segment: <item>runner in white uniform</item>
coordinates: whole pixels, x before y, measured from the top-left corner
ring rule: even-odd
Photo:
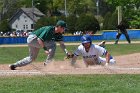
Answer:
[[[82,39],[81,37],[82,44],[78,46],[77,50],[74,52],[74,56],[71,61],[71,64],[74,65],[76,61],[77,57],[81,55],[83,58],[83,60],[87,67],[90,65],[102,65],[115,64],[115,60],[111,57],[110,56],[109,52],[104,48],[99,46],[99,45],[92,44],[92,40],[90,36],[91,35],[85,34],[87,35],[82,36]],[[104,58],[100,56],[105,56],[105,58]]]

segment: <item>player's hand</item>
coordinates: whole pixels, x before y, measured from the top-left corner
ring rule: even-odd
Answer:
[[[45,50],[45,52],[47,55],[51,53],[52,51],[52,49],[48,49],[50,50]]]
[[[106,62],[105,65],[106,66],[108,66],[110,64]]]
[[[47,56],[50,52],[46,50],[45,49],[45,53]]]
[[[67,55],[67,59],[75,57],[74,56],[74,54],[72,53],[67,53],[66,57]]]
[[[46,49],[48,48],[44,46],[43,48],[45,52],[46,56],[47,55],[51,52],[50,51]]]

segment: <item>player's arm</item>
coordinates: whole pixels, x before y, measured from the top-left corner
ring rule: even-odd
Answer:
[[[106,59],[106,64],[104,65],[108,65],[110,60],[110,56],[109,52],[106,51],[106,55],[105,53]]]
[[[55,41],[59,43],[61,48],[65,53],[67,55],[68,54],[68,50],[67,50],[63,40],[63,35],[61,34],[57,34],[59,33],[55,34]]]
[[[66,55],[68,54],[68,50],[67,50],[65,45],[64,42],[65,41],[59,41],[60,46],[63,51],[64,51]]]
[[[63,41],[59,41],[60,45],[60,46],[66,55],[68,59],[71,58],[73,58],[74,54],[69,52],[68,51],[66,48],[66,47]]]
[[[71,66],[72,66],[76,67],[76,63],[75,65],[77,58],[77,57],[81,55],[81,52],[79,48],[80,48],[80,46],[77,48],[78,49],[74,51],[73,56],[71,60]]]
[[[97,49],[98,47],[98,52],[99,56],[105,56],[106,60],[106,64],[104,65],[108,65],[110,60],[110,54],[109,53],[105,48],[98,46]]]
[[[76,62],[77,58],[77,57],[74,53],[74,55],[71,60],[71,66],[74,66]]]

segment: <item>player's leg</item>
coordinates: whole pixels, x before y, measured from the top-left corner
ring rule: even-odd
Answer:
[[[52,41],[46,43],[45,41],[46,44],[45,44],[49,52],[49,53],[46,60],[45,59],[44,66],[51,62],[55,55],[56,45],[56,43],[54,42],[50,42]]]
[[[33,47],[29,47],[29,54],[30,52],[29,56],[21,60],[14,64],[17,66],[18,67],[24,66],[29,64],[36,59],[39,51],[39,48]]]
[[[105,43],[107,42],[103,41],[98,44],[98,45],[104,48],[105,48]]]
[[[116,38],[115,44],[118,44],[119,39],[121,35],[121,33],[117,33]]]
[[[15,70],[16,67],[19,67],[24,66],[28,64],[29,64],[36,59],[40,48],[40,44],[38,43],[36,35],[31,34],[31,35],[28,36],[27,41],[29,49],[29,56],[24,58],[9,66],[11,70]]]
[[[29,56],[22,59],[13,64],[10,65],[10,69],[13,70],[15,70],[16,66],[17,67],[25,66],[29,64],[36,59],[39,51],[39,48],[34,47],[30,46],[29,47]]]
[[[127,32],[125,33],[124,34],[129,44],[130,43],[131,43],[128,33]]]
[[[106,58],[99,57],[98,60],[101,65],[105,65],[106,61]],[[115,64],[117,62],[112,58],[114,57],[110,57],[109,65]]]
[[[110,59],[110,65],[112,65],[116,64],[116,61],[114,59]]]

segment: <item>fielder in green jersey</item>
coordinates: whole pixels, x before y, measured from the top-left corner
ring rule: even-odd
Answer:
[[[47,58],[45,62],[44,61],[44,65],[48,64],[53,58],[55,54],[56,47],[56,43],[54,42],[58,41],[59,42],[61,47],[66,54],[67,56],[68,52],[65,45],[63,41],[63,37],[62,33],[63,34],[65,30],[67,25],[64,21],[60,20],[56,23],[56,26],[46,26],[36,30],[34,32],[30,33],[30,34],[27,39],[27,43],[29,48],[29,56],[26,57],[20,60],[13,64],[9,65],[9,66],[11,70],[15,70],[17,66],[18,67],[24,66],[29,64],[36,59],[39,52],[40,48],[43,48],[47,56]]]

